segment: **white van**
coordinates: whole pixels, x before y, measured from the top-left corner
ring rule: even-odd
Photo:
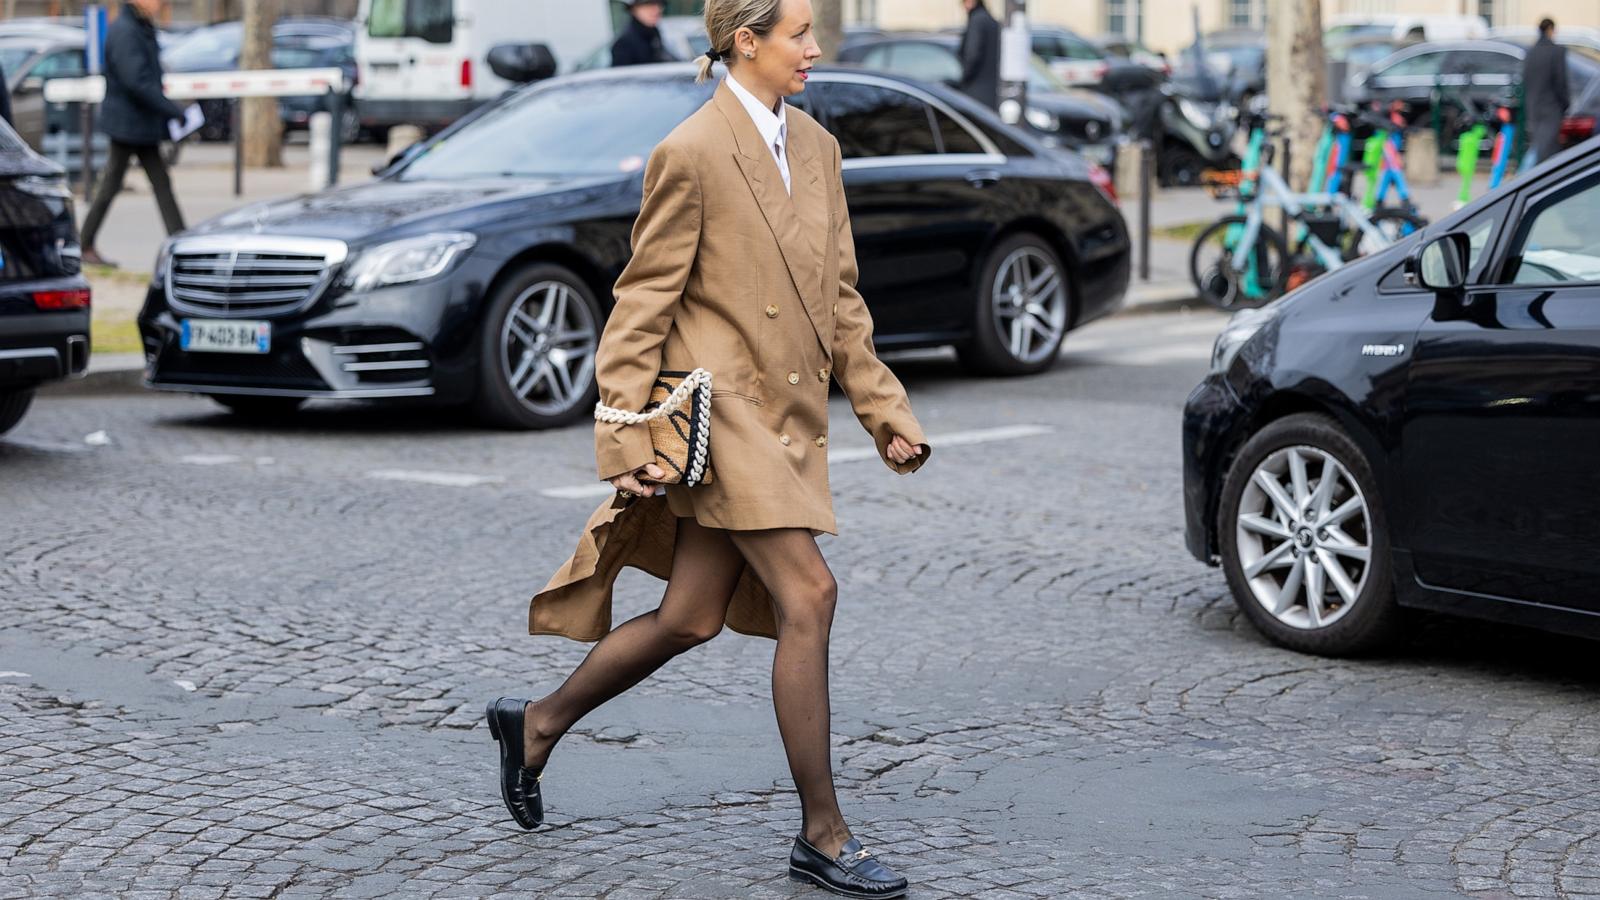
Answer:
[[[491,73],[485,57],[492,46],[509,43],[543,43],[549,47],[562,71],[599,43],[610,39],[613,32],[611,14],[603,0],[359,0],[355,52],[360,77],[355,90],[362,126],[379,129],[398,124],[415,124],[432,130],[442,127],[478,105],[498,97],[512,84]]]

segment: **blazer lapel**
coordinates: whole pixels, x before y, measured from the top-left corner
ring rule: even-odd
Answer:
[[[831,323],[824,300],[823,274],[828,220],[828,198],[817,155],[806,134],[791,126],[785,148],[789,158],[792,194],[786,190],[776,162],[746,110],[726,84],[719,84],[712,98],[730,125],[738,147],[735,158],[779,247],[789,273],[824,352],[831,363]]]

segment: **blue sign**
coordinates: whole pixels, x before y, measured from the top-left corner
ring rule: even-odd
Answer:
[[[104,48],[107,25],[107,12],[105,7],[99,4],[87,4],[84,9],[84,22],[86,31],[85,58],[86,72],[91,75],[101,75],[104,70]]]

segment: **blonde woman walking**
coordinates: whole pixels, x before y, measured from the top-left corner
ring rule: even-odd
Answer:
[[[901,475],[918,470],[932,453],[899,382],[874,353],[870,315],[856,287],[857,268],[836,140],[814,120],[782,99],[802,91],[819,50],[809,0],[706,0],[705,21],[712,48],[699,62],[699,82],[722,60],[729,70],[711,98],[656,146],[645,167],[643,204],[632,231],[632,257],[613,289],[616,301],[596,351],[600,403],[623,410],[642,410],[658,372],[705,368],[713,374],[710,484],[662,484],[647,425],[598,422],[595,431],[598,474],[618,490],[591,515],[574,552],[530,603],[529,631],[597,643],[558,689],[538,700],[502,698],[489,705],[489,724],[500,746],[502,796],[517,823],[531,829],[543,821],[542,776],[553,745],[584,715],[643,679],[669,659],[729,629],[776,640],[771,683],[777,721],[803,814],[790,852],[789,875],[850,897],[901,897],[908,884],[851,834],[835,795],[829,742],[828,643],[838,588],[814,537],[837,532],[827,479],[829,380],[837,380],[885,463]],[[668,580],[660,607],[611,628],[612,582],[626,565]]]

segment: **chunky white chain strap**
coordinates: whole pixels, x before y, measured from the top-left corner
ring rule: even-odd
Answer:
[[[594,415],[597,421],[626,424],[639,424],[669,415],[687,400],[691,392],[700,387],[703,395],[702,399],[708,404],[712,378],[711,373],[703,368],[696,368],[686,376],[661,404],[647,412],[636,412],[608,406],[597,402]]]
[[[597,401],[594,415],[596,420],[609,423],[636,424],[648,422],[671,414],[689,398],[691,392],[698,392],[702,408],[709,410],[711,401],[712,377],[710,372],[702,368],[696,368],[687,375],[662,403],[647,412],[638,412],[607,406]],[[690,454],[689,471],[685,480],[690,485],[698,484],[703,476],[709,453],[709,419],[698,431],[696,445]]]

